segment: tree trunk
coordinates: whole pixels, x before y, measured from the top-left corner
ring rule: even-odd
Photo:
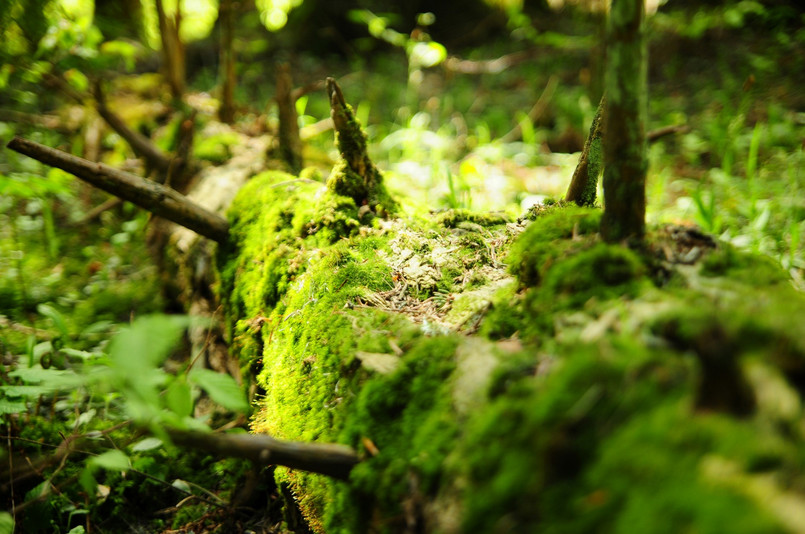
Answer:
[[[647,63],[644,16],[645,9],[643,0],[613,0],[608,24],[607,71],[607,97],[608,105],[605,115],[604,138],[604,177],[603,181],[605,209],[601,225],[601,233],[606,241],[641,240],[645,233],[645,183],[647,168],[645,126],[647,110],[646,89]]]
[[[186,78],[185,48],[180,36],[181,20],[181,2],[176,2],[176,10],[172,17],[165,12],[162,0],[156,0],[156,4],[162,47],[164,65],[163,69],[174,99],[181,99],[184,93]]]
[[[302,152],[302,147],[298,122],[298,115],[296,109],[296,103],[293,97],[293,83],[290,70],[290,66],[286,63],[277,64],[276,73],[276,93],[275,97],[278,107],[279,123],[278,140],[280,157],[288,166],[291,172],[299,172],[303,167]]]
[[[221,22],[220,57],[220,70],[219,77],[222,83],[221,92],[221,103],[218,113],[219,120],[230,125],[234,120],[234,90],[236,83],[235,69],[236,65],[236,58],[233,45],[234,41],[234,25],[238,3],[234,0],[222,0],[220,4],[219,15]]]

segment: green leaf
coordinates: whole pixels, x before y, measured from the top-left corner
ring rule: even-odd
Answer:
[[[128,327],[124,329],[110,341],[109,356],[121,371],[132,376],[154,368],[161,364],[178,343],[185,329],[190,323],[190,318],[186,316],[149,315],[137,319]]]
[[[185,481],[181,479],[176,479],[172,482],[172,486],[182,491],[187,493],[191,493],[191,488],[189,484]]]
[[[0,398],[0,415],[9,414],[16,414],[24,412],[28,409],[24,401],[11,401],[7,399]]]
[[[79,482],[82,487],[87,495],[93,496],[96,494],[97,482],[93,474],[91,469],[88,467],[81,471],[79,478]]]
[[[154,437],[149,437],[141,440],[135,443],[131,446],[131,450],[137,452],[142,452],[155,449],[163,446],[163,441],[158,438]]]
[[[86,336],[94,334],[105,333],[115,325],[112,321],[100,321],[92,324],[87,327],[81,332],[81,336]]]
[[[46,386],[22,385],[9,385],[0,387],[0,391],[4,393],[6,397],[17,398],[22,397],[30,399],[34,399],[52,392],[53,388]]]
[[[113,449],[91,458],[87,462],[87,466],[91,469],[100,468],[115,471],[124,471],[130,469],[130,460],[122,451]]]
[[[75,69],[67,69],[63,74],[68,83],[80,91],[86,91],[89,87],[89,81],[84,73],[79,71]]]
[[[35,355],[36,339],[36,335],[30,334],[26,341],[26,354],[28,357],[28,366],[33,367],[35,363]]]
[[[66,355],[71,357],[76,358],[83,360],[87,360],[94,357],[99,357],[103,355],[103,354],[99,352],[95,352],[95,353],[87,351],[69,348],[62,348],[60,352]]]
[[[85,383],[87,379],[70,370],[44,369],[41,366],[37,365],[33,367],[19,368],[9,373],[9,376],[20,379],[27,384],[40,384],[52,391],[73,389]]]
[[[87,424],[92,421],[92,420],[98,412],[93,408],[92,408],[87,411],[80,414],[76,420],[74,428],[78,428],[79,426]]]
[[[6,512],[0,512],[0,534],[13,534],[15,523],[13,518],[10,513]]]
[[[222,406],[233,411],[243,413],[247,412],[249,408],[244,392],[234,379],[228,375],[219,373],[206,369],[197,369],[188,374],[188,379],[206,391],[213,400]]]
[[[48,304],[40,304],[36,307],[39,314],[49,318],[53,321],[54,325],[61,335],[66,337],[70,335],[63,315],[54,307]]]
[[[184,379],[177,379],[172,382],[166,391],[165,398],[166,404],[169,409],[181,418],[189,416],[193,408],[193,402],[191,388]]]

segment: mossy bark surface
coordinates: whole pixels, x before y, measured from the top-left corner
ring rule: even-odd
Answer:
[[[277,173],[263,173],[245,185],[230,209],[231,245],[219,252],[218,264],[232,348],[244,368],[257,375],[257,411],[251,429],[285,439],[347,444],[363,457],[346,482],[277,467],[274,477],[292,493],[310,528],[317,532],[679,532],[784,532],[798,521],[797,511],[780,503],[805,501],[785,480],[802,480],[801,377],[805,368],[805,331],[797,319],[805,309],[805,298],[788,286],[783,273],[763,260],[675,226],[651,231],[642,253],[604,242],[598,233],[601,211],[587,208],[545,208],[519,224],[455,211],[435,221],[377,218],[331,188]],[[707,394],[715,377],[722,377],[726,398]],[[716,351],[706,344],[716,330],[729,351]],[[730,391],[748,395],[751,405],[733,401]]]
[[[593,206],[596,202],[598,178],[603,166],[603,141],[602,137],[603,131],[604,111],[606,107],[606,99],[602,96],[594,118],[578,164],[575,170],[565,198],[566,202],[574,202],[580,206]]]
[[[610,12],[607,35],[607,68],[606,87],[607,109],[605,115],[604,138],[604,174],[603,181],[605,208],[601,231],[608,243],[628,239],[641,240],[645,233],[645,183],[647,168],[645,125],[647,110],[646,81],[647,71],[647,53],[645,37],[645,8],[643,0],[613,0]]]

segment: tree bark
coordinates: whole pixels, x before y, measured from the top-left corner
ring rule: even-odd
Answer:
[[[279,134],[278,139],[280,156],[288,165],[291,171],[295,173],[300,171],[303,165],[302,154],[302,147],[299,130],[298,119],[293,91],[293,84],[289,65],[285,63],[277,65],[276,99],[278,107],[279,123]]]
[[[602,136],[606,103],[606,99],[602,96],[577,166],[575,170],[565,198],[566,202],[573,202],[581,206],[591,206],[595,204],[598,178],[603,162],[603,157],[601,145],[603,141]]]
[[[156,0],[157,15],[162,43],[162,50],[164,63],[163,68],[174,99],[180,99],[184,93],[186,73],[185,48],[180,36],[181,18],[181,2],[177,2],[175,14],[171,18],[165,11],[162,0]]]
[[[234,89],[236,82],[235,70],[236,58],[233,45],[234,39],[234,25],[237,3],[233,0],[222,0],[220,4],[219,15],[221,22],[220,61],[220,71],[219,76],[222,81],[221,98],[221,103],[218,113],[219,120],[230,125],[234,120]]]
[[[605,208],[601,224],[601,234],[606,241],[641,240],[645,233],[645,181],[647,168],[645,126],[647,111],[646,90],[647,56],[645,41],[644,4],[642,0],[613,0],[608,23],[607,74],[606,92],[608,103],[604,126],[604,177],[603,181]]]

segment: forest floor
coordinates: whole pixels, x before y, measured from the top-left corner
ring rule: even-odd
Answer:
[[[149,256],[145,236],[150,217],[128,204],[104,211],[88,223],[75,224],[106,198],[61,173],[5,153],[0,232],[0,349],[6,369],[0,401],[7,435],[17,439],[11,450],[28,457],[45,456],[68,436],[90,436],[90,442],[103,439],[128,452],[132,468],[126,473],[88,460],[97,450],[65,465],[46,465],[43,476],[3,484],[3,493],[25,520],[26,533],[79,527],[102,532],[116,529],[211,532],[217,528],[271,532],[304,527],[293,514],[280,515],[283,487],[267,476],[256,477],[245,463],[192,452],[181,457],[122,424],[129,418],[116,391],[52,391],[33,376],[13,372],[38,363],[65,378],[104,364],[110,337],[133,318],[153,313],[176,311],[160,290],[159,272]],[[797,42],[740,30],[707,33],[698,37],[673,36],[668,28],[654,38],[650,82],[650,128],[686,123],[691,130],[652,143],[647,191],[649,225],[666,234],[656,250],[667,262],[695,264],[715,239],[769,259],[758,264],[763,277],[723,246],[707,265],[711,274],[733,274],[751,289],[729,290],[745,306],[734,309],[737,328],[726,333],[728,343],[751,345],[758,337],[747,317],[760,314],[772,321],[790,310],[774,295],[753,307],[752,281],[781,282],[770,265],[777,264],[795,288],[805,289],[805,155],[805,100],[801,89],[805,52]],[[539,50],[532,59],[495,74],[461,75],[438,68],[423,70],[413,82],[403,52],[339,63],[299,57],[299,85],[335,74],[369,133],[371,156],[385,174],[388,187],[412,213],[428,218],[428,211],[461,210],[505,212],[513,221],[532,207],[563,196],[597,103],[589,97],[590,64],[586,51]],[[260,137],[277,125],[275,111],[261,112],[262,104],[244,107],[234,129],[213,121],[214,101],[198,90],[187,99],[201,110],[195,155],[213,165],[223,163],[245,146],[244,137]],[[109,101],[168,148],[175,123],[167,120],[161,93],[145,76],[116,80]],[[561,315],[556,339],[581,336],[593,342],[608,332],[641,330],[640,314],[657,303],[648,298],[603,309]],[[753,361],[750,373],[762,388],[761,401],[780,425],[794,428],[800,412],[790,406],[797,389]],[[774,463],[777,475],[790,477],[786,491],[802,483],[793,469],[800,457],[773,433],[770,449],[743,451],[746,463]],[[326,177],[336,157],[330,131],[307,139],[308,175]],[[297,105],[303,130],[329,116],[329,104],[323,91],[306,95]],[[2,138],[21,132],[52,146],[82,146],[87,140],[0,122]],[[692,347],[719,328],[707,324],[691,331],[681,314],[679,323],[666,319],[664,335]],[[764,483],[715,458],[705,467],[725,484],[761,487]],[[103,133],[104,159],[118,165],[136,165],[119,137]],[[468,52],[466,59],[492,59],[514,51],[511,42],[502,41]],[[673,377],[686,371],[650,362],[641,370]],[[789,314],[768,330],[797,334]],[[801,531],[800,517],[780,503],[791,531]],[[721,292],[702,276],[685,270],[689,283]],[[654,421],[679,423],[680,414],[663,407]],[[53,111],[64,119],[84,114],[77,105]],[[230,513],[229,499],[262,512]],[[532,121],[525,115],[541,98],[548,103]],[[712,317],[725,312],[719,304],[700,302]],[[211,421],[226,425],[226,414],[212,411]],[[739,392],[726,412],[742,410]],[[167,361],[174,370],[183,367],[178,354]],[[776,503],[789,502],[790,493],[776,492]],[[673,301],[682,309],[686,300],[677,294]],[[257,85],[243,84],[246,98]],[[502,141],[518,125],[519,136]],[[631,446],[630,436],[620,436],[623,446]],[[255,486],[271,497],[261,500]],[[402,298],[390,292],[386,301]]]

